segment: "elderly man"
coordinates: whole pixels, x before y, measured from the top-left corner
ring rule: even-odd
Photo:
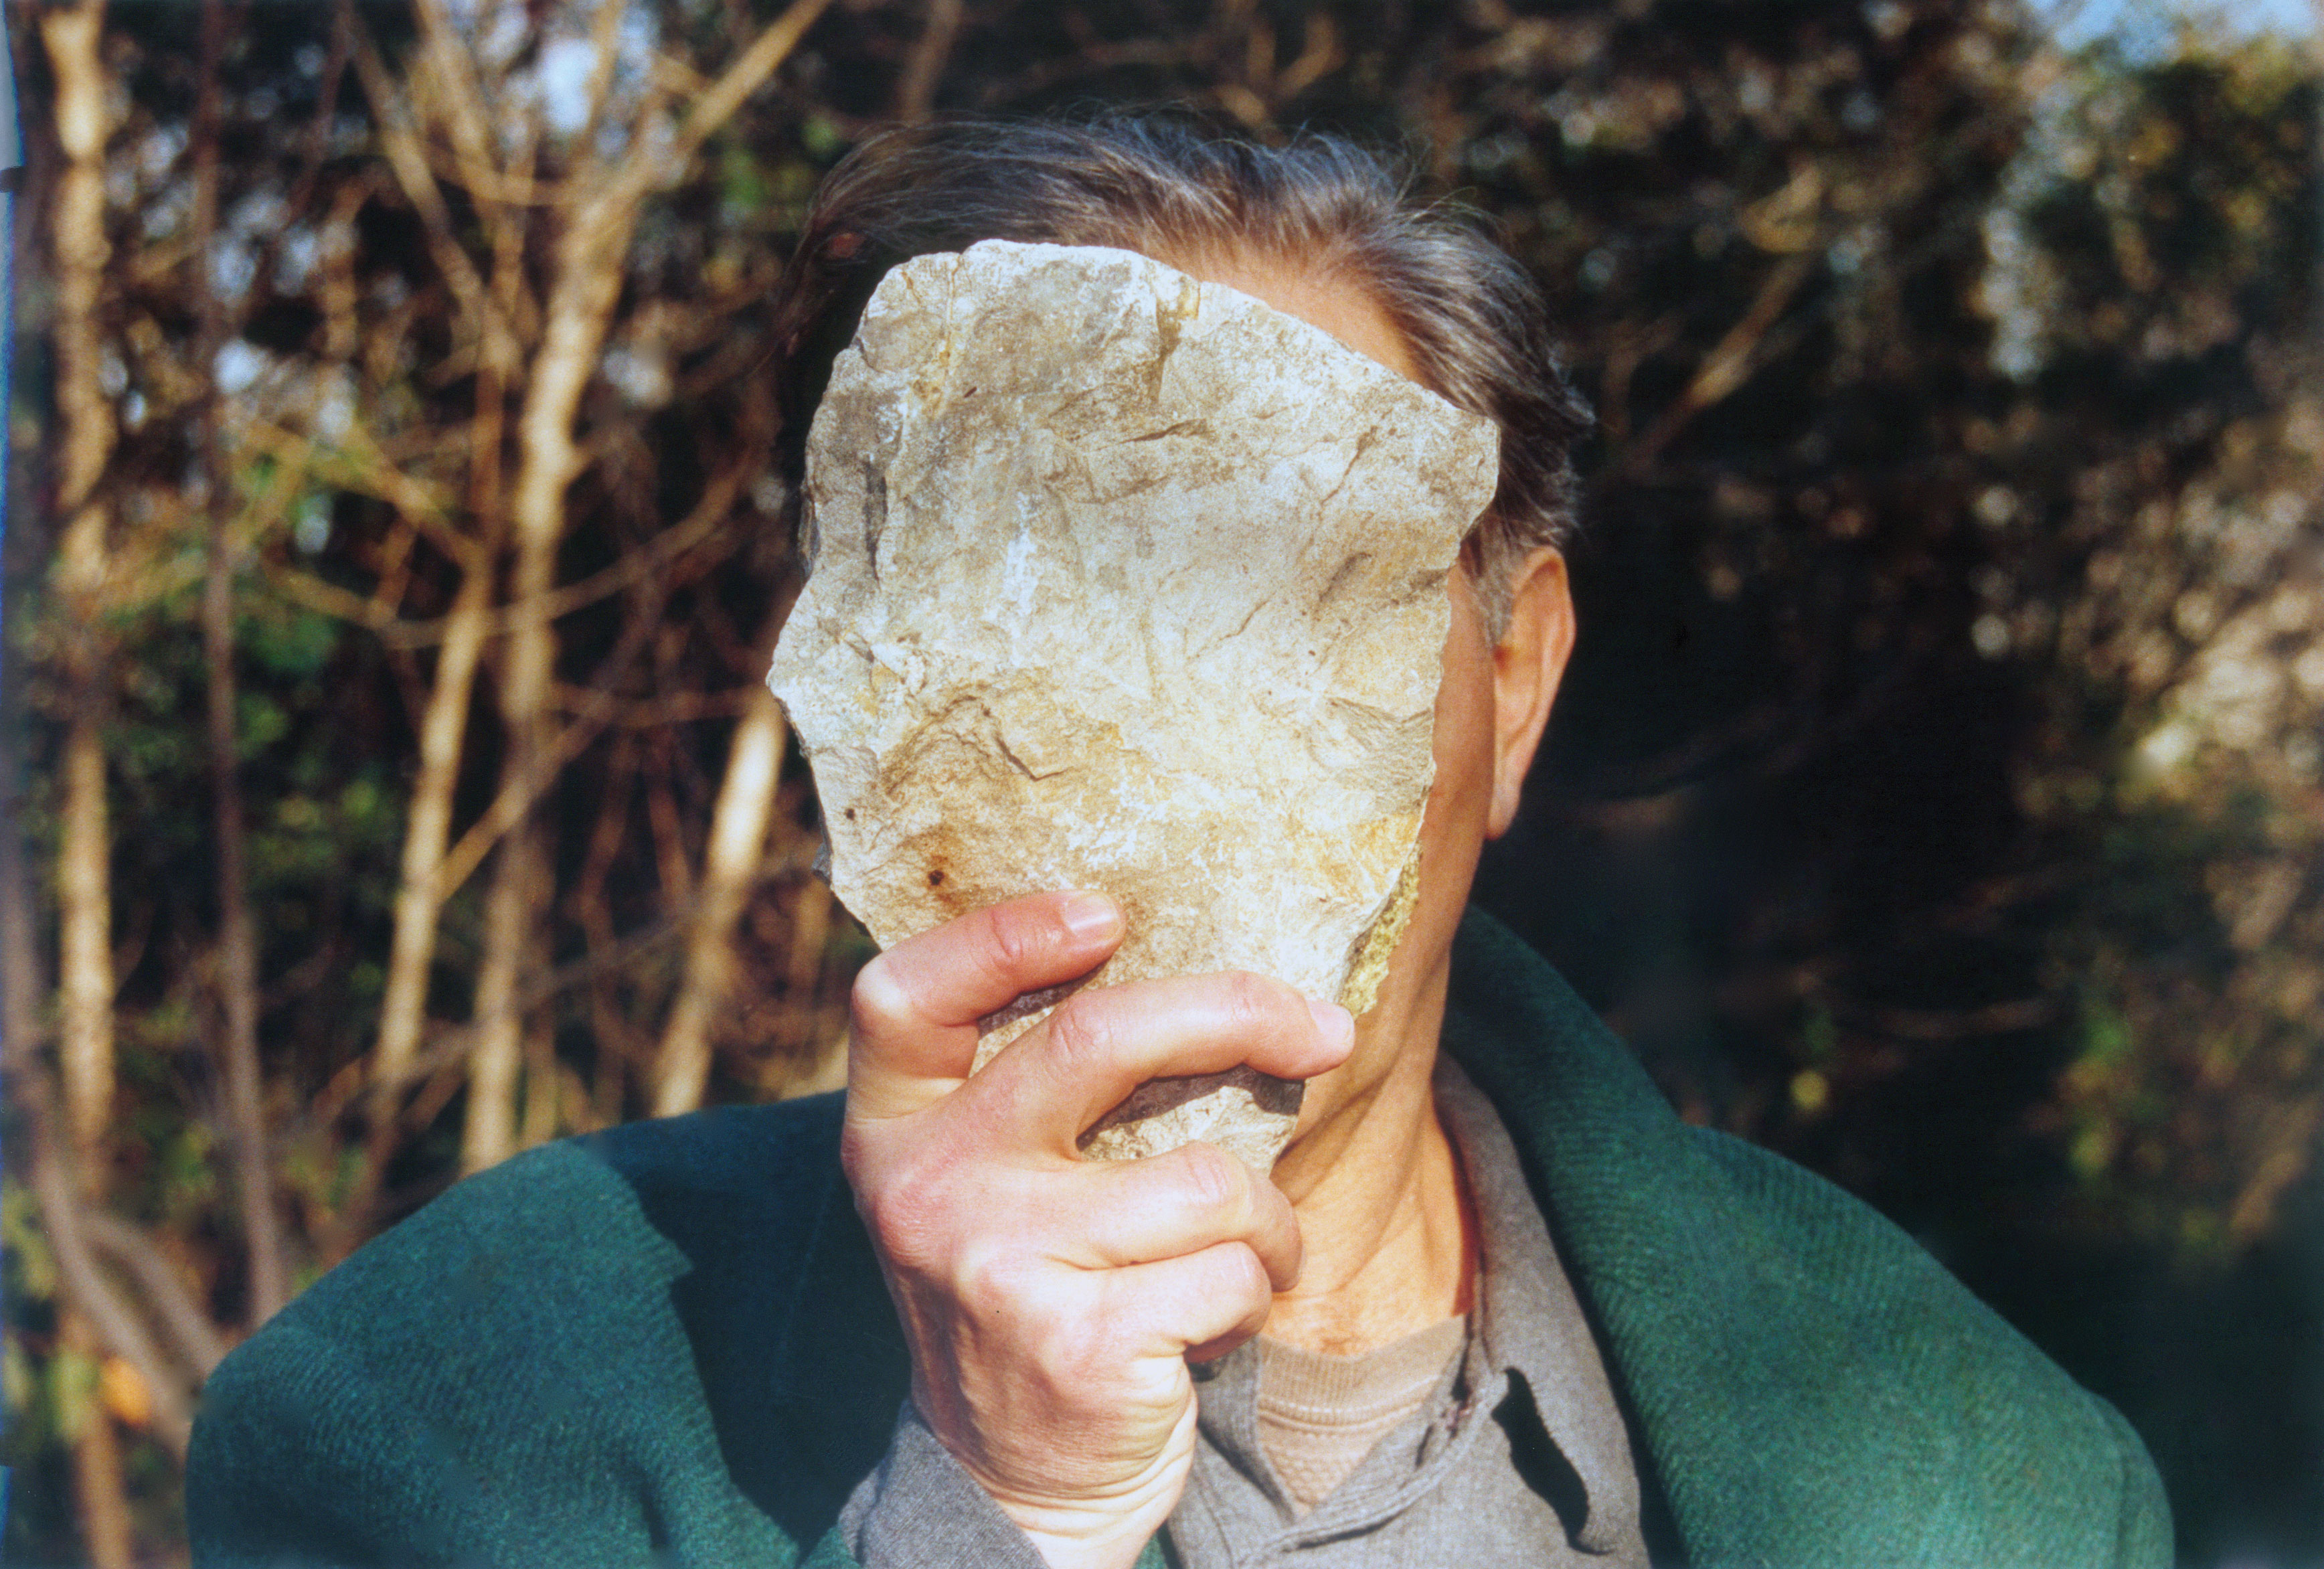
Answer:
[[[956,125],[876,141],[831,177],[784,286],[794,444],[875,282],[899,261],[994,239],[1125,248],[1257,298],[1499,428],[1499,489],[1454,569],[1415,907],[1375,1003],[1361,1018],[1250,974],[1085,987],[973,1075],[979,1021],[1026,993],[1086,975],[1122,940],[1122,912],[1100,892],[1060,889],[978,910],[891,946],[858,982],[846,1095],[645,1124],[535,1152],[458,1187],[321,1281],[219,1370],[197,1431],[188,1498],[198,1562],[1075,1566],[1526,1563],[2162,1564],[2171,1546],[2159,1486],[2137,1438],[1875,1214],[1773,1156],[1680,1123],[1627,1053],[1541,961],[1465,903],[1482,843],[1508,826],[1575,634],[1562,556],[1582,411],[1557,368],[1539,295],[1518,269],[1467,226],[1412,205],[1366,156],[1323,138],[1274,150],[1203,138],[1169,121],[1120,119],[1088,125]],[[1270,1177],[1202,1144],[1125,1164],[1080,1159],[1077,1137],[1141,1082],[1244,1066],[1306,1084],[1296,1130]]]

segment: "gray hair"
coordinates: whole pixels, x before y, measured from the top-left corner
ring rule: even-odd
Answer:
[[[1534,547],[1561,545],[1573,531],[1576,483],[1570,452],[1590,428],[1590,412],[1565,376],[1541,289],[1464,211],[1415,199],[1408,182],[1373,154],[1339,137],[1305,133],[1280,148],[1209,134],[1181,115],[1119,113],[1084,121],[961,119],[882,133],[849,154],[824,181],[809,210],[799,246],[777,291],[777,329],[784,360],[782,463],[794,485],[800,479],[807,420],[875,286],[890,268],[918,254],[962,250],[981,239],[1111,246],[1185,265],[1210,256],[1269,262],[1363,289],[1403,337],[1423,383],[1457,406],[1494,420],[1501,435],[1497,493],[1463,547],[1494,638],[1507,626],[1513,568]]]

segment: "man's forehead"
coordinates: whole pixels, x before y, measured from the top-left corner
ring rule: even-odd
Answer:
[[[1041,619],[1025,595],[1054,571],[1148,596],[1139,606],[1176,647],[1215,608],[1272,586],[1292,604],[1317,571],[1319,593],[1354,555],[1379,563],[1383,580],[1458,543],[1487,503],[1497,475],[1499,433],[1491,421],[1458,409],[1402,374],[1403,343],[1363,291],[1330,277],[1205,257],[1208,280],[1127,250],[986,242],[962,253],[923,255],[891,271],[865,309],[854,344],[841,355],[809,440],[808,511],[825,537],[851,508],[876,507],[879,519],[845,518],[840,527],[869,528],[866,589],[892,587],[891,572],[928,551],[927,592],[953,596],[979,621]],[[1223,568],[1236,576],[1231,590],[1213,583]]]
[[[1420,380],[1407,341],[1381,307],[1374,293],[1345,272],[1268,256],[1250,250],[1159,258],[1195,278],[1232,289],[1316,327],[1349,348],[1416,383]]]
[[[1038,405],[1047,392],[1063,393],[1050,428],[1086,424],[1093,436],[1108,418],[1127,421],[1123,439],[1148,433],[1153,412],[1167,406],[1206,423],[1213,446],[1231,441],[1231,433],[1207,417],[1231,408],[1259,408],[1269,422],[1262,445],[1273,451],[1327,446],[1348,436],[1350,408],[1402,405],[1414,425],[1438,437],[1449,423],[1499,446],[1487,420],[1456,410],[1420,384],[1407,342],[1370,291],[1342,272],[1246,253],[1203,252],[1176,265],[1125,250],[983,241],[964,253],[921,255],[890,271],[869,301],[849,355],[863,356],[876,375],[905,371],[921,422],[962,389],[952,372],[973,361],[985,368],[972,380],[982,396],[1008,395]],[[1425,440],[1397,448],[1425,466],[1431,458]],[[945,407],[943,418],[965,417],[967,409]]]

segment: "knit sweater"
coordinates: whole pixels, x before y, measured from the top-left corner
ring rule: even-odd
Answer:
[[[830,1528],[850,1491],[883,1454],[909,1378],[906,1347],[837,1165],[840,1104],[830,1097],[649,1122],[540,1149],[462,1184],[330,1272],[219,1366],[206,1391],[189,1462],[188,1513],[199,1565],[631,1565],[835,1569],[852,1562]],[[2128,1426],[1967,1292],[1903,1232],[1842,1192],[1765,1150],[1680,1122],[1631,1057],[1549,967],[1496,923],[1472,913],[1457,945],[1445,1044],[1501,1113],[1635,1423],[1634,1449],[1688,1561],[1703,1564],[2151,1566],[2170,1561],[2168,1514],[2151,1463]]]

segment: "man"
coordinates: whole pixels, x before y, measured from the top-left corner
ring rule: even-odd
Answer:
[[[783,290],[794,461],[819,384],[879,277],[901,260],[991,238],[1127,247],[1283,309],[1500,428],[1500,485],[1454,572],[1416,909],[1375,1006],[1360,1020],[1256,975],[1197,976],[1082,990],[972,1078],[977,1021],[1027,992],[1087,974],[1121,938],[1120,913],[1101,893],[1061,889],[972,914],[890,948],[859,980],[845,1098],[675,1120],[536,1152],[463,1186],[330,1275],[219,1370],[197,1434],[188,1498],[202,1563],[737,1563],[1074,1566],[1609,1562],[2150,1564],[2168,1559],[2168,1517],[2139,1441],[1877,1215],[1772,1156],[1678,1123],[1628,1056],[1538,959],[1464,905],[1482,842],[1508,825],[1574,637],[1563,557],[1580,409],[1555,366],[1540,297],[1522,272],[1469,228],[1409,205],[1370,159],[1325,139],[1276,151],[1204,139],[1167,120],[951,125],[875,142],[826,183]],[[1077,1159],[1075,1137],[1139,1083],[1244,1065],[1307,1084],[1296,1131],[1270,1178],[1204,1145],[1118,1166]]]

